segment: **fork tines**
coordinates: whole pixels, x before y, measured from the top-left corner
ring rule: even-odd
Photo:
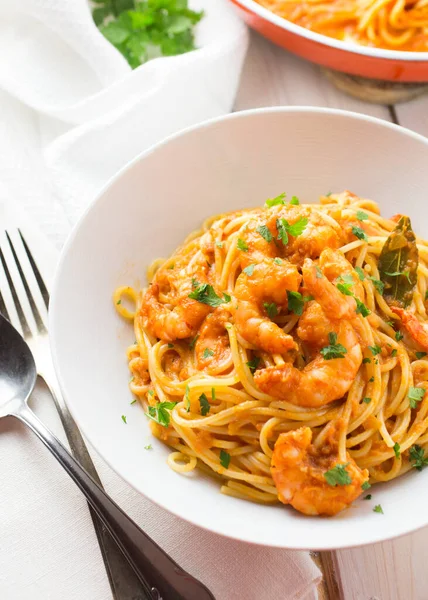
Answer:
[[[47,314],[49,295],[46,286],[22,233],[19,229],[10,229],[0,235],[0,312],[27,338],[47,332]]]

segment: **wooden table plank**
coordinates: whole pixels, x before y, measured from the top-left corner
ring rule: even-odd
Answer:
[[[253,32],[235,107],[235,111],[258,107],[281,105],[302,105],[323,106],[353,111],[391,120],[391,114],[387,107],[368,104],[349,97],[334,88],[326,79],[319,68],[280,49]],[[344,600],[428,600],[428,528],[411,535],[392,541],[356,549],[338,551],[336,554]],[[395,106],[397,117],[401,124],[428,136],[428,96],[407,104]],[[412,509],[403,505],[403,511]]]

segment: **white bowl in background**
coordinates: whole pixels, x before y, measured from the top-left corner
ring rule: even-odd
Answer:
[[[169,450],[150,435],[147,419],[138,405],[130,406],[129,375],[124,349],[135,338],[131,327],[119,318],[111,300],[116,285],[141,285],[147,264],[157,257],[169,255],[182,240],[208,216],[233,209],[258,205],[283,191],[307,201],[317,201],[320,194],[347,189],[378,201],[385,216],[400,212],[408,213],[418,234],[428,237],[428,140],[405,129],[370,117],[333,110],[313,108],[271,108],[233,114],[186,130],[153,147],[130,163],[107,185],[85,213],[66,244],[56,276],[50,311],[50,323],[53,355],[60,383],[70,410],[86,436],[113,469],[145,496],[177,515],[203,528],[240,540],[276,547],[322,549],[346,547],[376,542],[404,534],[428,524],[428,471],[412,472],[399,479],[372,488],[373,502],[358,501],[349,509],[332,518],[310,518],[284,506],[262,506],[220,494],[218,484],[196,473],[186,477],[173,471],[165,464]],[[385,514],[373,513],[373,503],[381,504]],[[148,443],[153,444],[153,452],[143,450]],[[127,426],[122,422],[121,415],[127,415]]]

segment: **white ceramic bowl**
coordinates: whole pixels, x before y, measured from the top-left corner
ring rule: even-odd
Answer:
[[[221,495],[218,484],[200,475],[182,476],[170,470],[166,463],[169,450],[151,436],[146,418],[138,405],[130,406],[129,375],[124,349],[134,338],[133,329],[119,318],[111,301],[114,287],[125,284],[140,285],[147,264],[157,256],[168,256],[187,234],[211,214],[262,204],[265,199],[284,191],[307,201],[317,201],[320,194],[347,188],[378,201],[385,216],[400,212],[409,214],[418,233],[428,237],[428,139],[377,119],[345,112],[312,108],[274,108],[239,113],[194,127],[164,141],[134,160],[109,183],[88,209],[66,244],[57,272],[50,314],[53,354],[59,380],[69,406],[83,432],[108,463],[137,490],[176,515],[219,534],[254,543],[289,548],[338,548],[375,542],[403,534],[428,524],[428,471],[413,472],[393,482],[373,487],[373,501],[356,501],[353,507],[332,518],[309,518],[283,506],[262,506]],[[385,514],[373,513],[373,505],[381,503]],[[153,452],[143,450],[148,443],[153,444]],[[127,415],[127,425],[122,422],[121,415]]]

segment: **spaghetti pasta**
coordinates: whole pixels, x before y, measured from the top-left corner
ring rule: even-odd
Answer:
[[[255,0],[260,4],[280,16],[296,24],[321,34],[344,41],[361,45],[395,50],[416,51],[428,51],[428,4],[426,0]]]
[[[210,218],[169,259],[155,261],[149,269],[149,287],[138,293],[127,286],[114,291],[114,303],[121,316],[133,320],[136,341],[126,350],[131,374],[130,390],[145,409],[154,435],[173,449],[167,464],[181,474],[198,467],[220,479],[223,494],[264,503],[283,501],[308,514],[334,514],[349,504],[372,483],[391,480],[415,467],[421,467],[428,442],[428,363],[424,349],[428,349],[427,305],[428,243],[404,228],[408,247],[401,246],[400,260],[407,260],[410,269],[395,273],[382,270],[386,255],[406,218],[383,219],[375,202],[345,192],[321,197],[319,204],[285,203],[283,195],[267,201],[265,207],[238,211]],[[410,306],[400,307],[399,296],[391,302],[389,282],[398,283],[412,293]],[[135,302],[135,310],[127,309],[121,301]],[[408,262],[419,255],[417,263]]]

